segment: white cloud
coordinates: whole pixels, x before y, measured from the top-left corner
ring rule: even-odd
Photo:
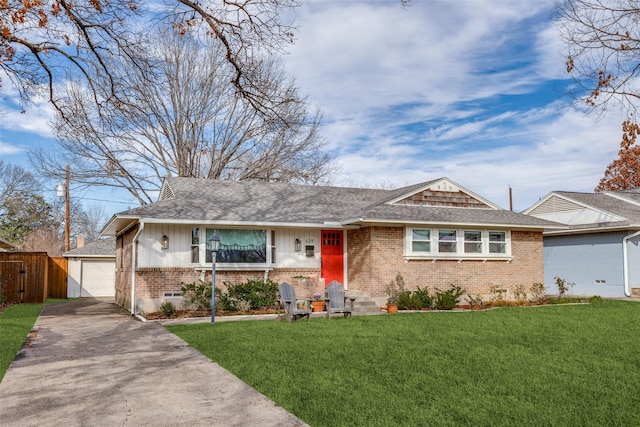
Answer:
[[[300,11],[299,18],[302,28],[296,45],[287,59],[289,68],[296,77],[303,90],[322,103],[331,115],[350,116],[354,113],[408,103],[422,103],[448,106],[458,101],[481,98],[512,91],[524,85],[529,85],[534,76],[522,70],[495,72],[505,67],[516,53],[509,45],[509,39],[502,31],[507,30],[522,20],[535,15],[548,8],[550,2],[417,2],[407,9],[402,9],[397,2],[346,3],[342,2],[312,2]],[[525,35],[534,39],[536,34]]]
[[[601,177],[606,167],[617,155],[621,117],[612,117],[605,121],[594,123],[592,118],[574,110],[566,110],[560,114],[556,109],[548,109],[546,120],[531,124],[523,123],[518,138],[512,142],[483,149],[474,148],[474,143],[470,142],[462,152],[441,153],[436,156],[429,157],[398,153],[393,157],[378,155],[369,156],[358,153],[340,158],[346,182],[360,182],[373,187],[378,182],[386,182],[401,186],[445,176],[505,208],[509,208],[508,187],[512,187],[514,195],[514,209],[519,211],[524,209],[552,190],[560,190],[592,192]]]
[[[24,151],[25,151],[25,149],[15,145],[10,144],[0,141],[0,155],[12,155],[20,153]]]

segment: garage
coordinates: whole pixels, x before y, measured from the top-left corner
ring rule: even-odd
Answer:
[[[79,283],[79,289],[74,290],[78,294],[74,297],[115,297],[115,261],[103,260],[80,260],[81,277]],[[72,289],[68,286],[68,291]],[[71,297],[68,292],[68,297]]]
[[[115,297],[115,239],[111,238],[97,241],[75,249],[64,254],[68,261],[68,271],[67,298],[89,297]]]

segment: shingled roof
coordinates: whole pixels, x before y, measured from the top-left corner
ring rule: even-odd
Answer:
[[[620,229],[633,229],[640,228],[640,189],[596,193],[591,193],[560,191],[553,191],[531,207],[524,211],[527,214],[564,223],[568,225],[567,231],[574,232],[578,230],[594,231]]]
[[[116,248],[115,238],[109,237],[102,239],[87,244],[79,248],[74,249],[64,253],[63,256],[68,257],[111,257],[115,258]]]
[[[134,221],[243,225],[300,226],[343,226],[377,222],[499,225],[541,229],[559,225],[544,220],[503,210],[496,205],[444,178],[393,190],[322,186],[317,186],[249,181],[230,181],[187,178],[166,178],[160,194],[160,201],[116,214],[104,228],[103,234],[113,235]],[[458,192],[441,193],[434,188],[442,183],[453,186]]]

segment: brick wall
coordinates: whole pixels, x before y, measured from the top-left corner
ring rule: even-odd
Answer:
[[[500,261],[478,261],[436,260],[410,260],[405,262],[403,255],[404,227],[367,227],[359,229],[346,231],[348,254],[348,289],[353,290],[362,290],[378,300],[384,300],[386,287],[399,271],[402,275],[409,290],[421,287],[447,289],[451,283],[465,288],[467,295],[490,295],[490,287],[494,285],[511,292],[520,284],[528,290],[534,282],[544,282],[542,232],[511,231],[512,262]],[[169,268],[136,268],[136,306],[141,311],[152,311],[161,302],[165,291],[179,292],[181,284],[200,280],[211,281],[211,272],[179,267]],[[116,253],[116,302],[125,308],[130,309],[132,240],[138,228],[132,228],[118,238]],[[299,298],[307,298],[324,289],[319,269],[301,269],[287,268],[270,271],[267,278],[279,283],[287,282],[293,285]],[[224,283],[240,283],[250,279],[264,279],[264,271],[232,271],[216,270],[216,286],[225,289]],[[299,280],[294,276],[306,276],[306,280]]]
[[[387,286],[399,271],[402,275],[407,289],[426,288],[424,287],[446,289],[452,284],[460,286],[466,290],[465,294],[479,295],[489,295],[492,284],[512,292],[517,285],[523,285],[527,291],[534,282],[544,282],[542,232],[511,231],[511,240],[512,260],[508,262],[504,261],[475,261],[439,260],[409,260],[405,262],[403,258],[403,247],[404,229],[400,227],[370,227],[357,230],[347,230],[348,252],[349,289],[366,291],[373,297],[384,297]]]
[[[155,311],[164,300],[164,292],[180,292],[183,283],[189,283],[201,281],[211,282],[211,271],[197,270],[191,267],[138,267],[136,271],[136,283],[135,294],[137,310],[143,312]],[[132,242],[138,228],[134,227],[117,238],[116,257],[116,303],[129,310],[131,306],[131,270]],[[267,278],[278,283],[287,282],[291,284],[296,288],[298,298],[310,298],[316,292],[320,292],[323,288],[323,284],[319,278],[321,269],[303,268],[284,268],[270,271]],[[264,279],[264,271],[226,271],[218,269],[216,273],[216,287],[226,291],[226,283],[236,284],[245,282],[251,279]],[[296,276],[304,276],[306,279],[300,279]]]

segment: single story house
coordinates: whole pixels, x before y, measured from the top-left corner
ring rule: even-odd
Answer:
[[[68,261],[67,298],[89,297],[115,297],[115,269],[116,263],[115,238],[109,237],[110,238],[101,239],[66,252],[63,255]]]
[[[347,289],[364,292],[382,306],[386,298],[386,286],[401,272],[408,289],[422,287],[446,289],[452,284],[461,286],[470,294],[488,294],[492,284],[507,290],[519,285],[530,288],[533,283],[543,281],[542,230],[564,227],[550,221],[505,210],[445,177],[393,190],[316,186],[248,181],[228,181],[173,177],[165,179],[157,202],[116,214],[106,224],[101,233],[116,237],[116,302],[135,313],[155,311],[163,301],[180,295],[180,282],[211,281],[212,255],[207,243],[214,233],[220,238],[221,247],[216,259],[216,286],[259,278],[294,284],[300,297],[309,297],[334,279],[344,283]]]
[[[553,191],[522,213],[567,225],[566,229],[547,230],[544,234],[544,258],[545,284],[553,289],[555,276],[574,284],[571,294],[580,295],[598,295],[606,297],[623,297],[640,293],[640,188],[613,192],[592,193]]]

